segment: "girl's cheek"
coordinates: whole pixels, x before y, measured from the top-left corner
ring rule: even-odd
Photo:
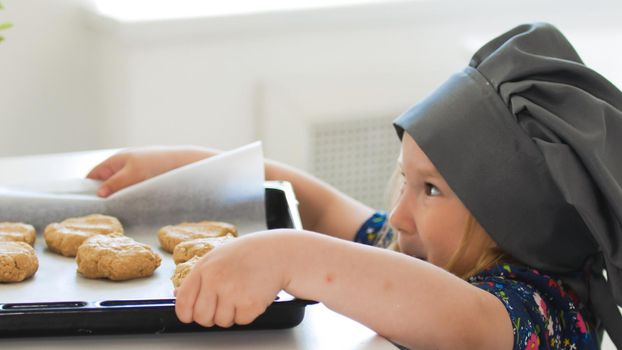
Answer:
[[[413,238],[408,236],[401,233],[398,233],[398,241],[400,249],[401,252],[407,255],[414,256],[416,256],[418,252],[417,245],[417,243],[413,241]]]

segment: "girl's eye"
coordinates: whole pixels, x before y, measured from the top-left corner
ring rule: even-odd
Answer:
[[[431,196],[436,196],[440,195],[440,190],[434,185],[430,183],[425,183],[425,191],[426,195]]]

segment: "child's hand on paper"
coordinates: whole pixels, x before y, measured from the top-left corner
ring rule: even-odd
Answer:
[[[101,197],[106,197],[124,188],[178,167],[215,155],[218,152],[205,149],[185,147],[148,147],[150,148],[132,149],[122,151],[110,157],[95,167],[88,173],[87,178],[104,181],[96,193]]]
[[[290,252],[282,238],[293,235],[285,230],[274,230],[268,232],[254,233],[234,240],[210,252],[201,258],[176,291],[176,313],[179,320],[186,323],[195,322],[207,327],[214,326],[229,327],[235,324],[243,325],[251,323],[257,316],[261,315],[274,300],[280,290],[284,289],[288,282],[287,260]]]

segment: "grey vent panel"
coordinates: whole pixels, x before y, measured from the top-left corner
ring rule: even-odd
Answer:
[[[387,210],[386,190],[389,180],[395,168],[400,146],[399,140],[392,125],[393,116],[389,118],[378,118],[347,121],[317,123],[311,126],[311,150],[312,170],[315,175],[356,199],[377,209]]]

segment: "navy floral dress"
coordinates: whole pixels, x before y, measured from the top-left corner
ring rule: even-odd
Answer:
[[[479,273],[468,280],[471,284],[489,292],[501,300],[507,310],[511,320],[514,334],[514,350],[531,349],[560,349],[565,350],[600,349],[596,332],[584,318],[585,314],[579,311],[582,307],[578,299],[571,290],[565,288],[560,280],[542,273],[537,270],[519,265],[502,263]],[[377,212],[363,224],[355,237],[355,242],[382,247],[387,247],[393,239],[393,234],[386,224],[387,216],[385,212]]]

